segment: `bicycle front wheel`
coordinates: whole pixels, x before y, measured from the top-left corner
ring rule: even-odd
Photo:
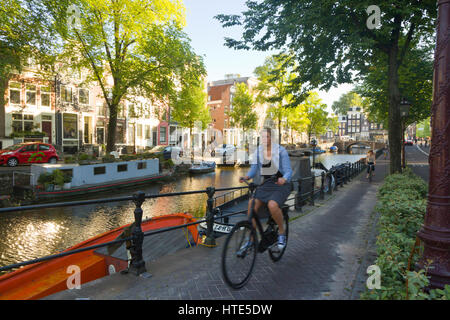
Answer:
[[[222,253],[222,274],[225,282],[234,289],[240,289],[247,283],[250,278],[255,262],[257,250],[257,242],[256,231],[248,221],[240,221],[232,229],[226,239]],[[253,239],[251,245],[248,245],[249,240]]]

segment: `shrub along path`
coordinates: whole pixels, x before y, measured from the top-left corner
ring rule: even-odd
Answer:
[[[367,276],[361,262],[366,261],[366,253],[373,237],[374,217],[373,212],[376,202],[376,193],[388,171],[387,162],[380,157],[377,161],[376,175],[372,183],[368,183],[363,172],[349,183],[337,191],[326,201],[317,201],[313,210],[305,210],[303,215],[296,211],[289,212],[291,217],[299,217],[290,222],[288,247],[282,260],[274,264],[266,253],[258,256],[252,277],[247,285],[241,290],[232,290],[223,282],[220,268],[223,237],[218,239],[216,248],[197,247],[179,251],[175,254],[165,256],[155,261],[147,263],[147,270],[152,274],[151,278],[136,277],[130,274],[124,275],[117,274],[83,285],[80,290],[68,290],[51,296],[46,299],[74,299],[78,298],[99,299],[263,299],[348,299],[360,297],[352,293],[356,290],[357,279],[362,277],[364,284]]]

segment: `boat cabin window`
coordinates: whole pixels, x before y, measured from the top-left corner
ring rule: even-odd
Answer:
[[[122,165],[118,165],[117,168],[117,172],[122,172],[127,171],[127,164],[120,164]]]
[[[146,169],[147,166],[145,165],[148,163],[144,162],[138,162],[137,164],[137,168],[138,170],[145,169]]]
[[[100,167],[94,167],[94,175],[105,174],[106,172],[106,167],[104,166]]]
[[[73,178],[73,169],[61,169],[62,172],[64,176],[69,176],[67,177]]]

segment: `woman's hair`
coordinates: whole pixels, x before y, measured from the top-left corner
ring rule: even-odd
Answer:
[[[374,153],[373,150],[370,150],[367,152],[373,154]]]

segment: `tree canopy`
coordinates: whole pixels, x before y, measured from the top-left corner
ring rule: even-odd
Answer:
[[[272,49],[289,50],[295,53],[298,77],[293,82],[303,83],[301,94],[314,89],[327,90],[340,83],[349,83],[358,79],[367,74],[377,58],[384,62],[385,70],[384,77],[387,81],[388,102],[391,173],[401,171],[401,120],[399,108],[401,97],[398,72],[411,48],[417,48],[420,43],[427,43],[434,40],[433,36],[437,12],[435,0],[398,0],[393,2],[386,0],[346,0],[342,1],[328,0],[317,1],[301,0],[248,0],[246,10],[240,15],[233,14],[229,15],[221,14],[215,17],[221,22],[223,27],[240,26],[244,29],[241,39],[225,38],[225,45],[237,49],[267,50]],[[373,15],[368,13],[367,9],[375,4],[380,10],[380,24],[374,28],[370,23],[373,19]]]
[[[138,1],[128,0],[63,0],[58,2],[49,1],[48,6],[56,21],[55,26],[64,41],[64,51],[61,59],[67,61],[67,57],[72,57],[74,52],[78,53],[71,62],[71,68],[87,69],[91,71],[86,81],[96,81],[101,87],[105,101],[109,108],[109,116],[107,142],[107,152],[115,149],[117,115],[119,103],[128,97],[137,95],[146,97],[152,101],[162,101],[168,103],[175,98],[179,88],[203,76],[206,72],[201,58],[194,53],[190,45],[190,41],[182,29],[184,22],[184,8],[179,0]],[[70,8],[78,10],[79,14],[74,16]],[[67,23],[76,17],[78,23]]]

